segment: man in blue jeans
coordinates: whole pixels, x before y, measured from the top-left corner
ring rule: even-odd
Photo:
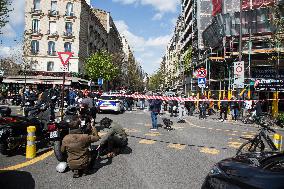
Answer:
[[[159,114],[161,107],[162,101],[157,99],[153,99],[155,100],[151,100],[150,104],[151,118],[152,122],[152,126],[151,130],[153,131],[157,131],[158,128],[157,123],[157,115]]]

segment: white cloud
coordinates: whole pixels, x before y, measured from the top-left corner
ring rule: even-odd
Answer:
[[[119,2],[123,4],[132,4],[137,2],[137,0],[112,0],[115,2]]]
[[[161,20],[163,16],[163,14],[161,13],[157,13],[153,16],[152,20]]]
[[[118,2],[120,3],[130,5],[128,4],[143,5],[149,5],[153,7],[158,13],[155,14],[152,19],[155,20],[159,20],[163,17],[164,13],[170,12],[175,13],[177,9],[178,5],[180,5],[180,0],[113,0],[114,2]]]
[[[12,0],[11,7],[9,8],[13,10],[9,13],[9,23],[13,26],[21,25],[24,24],[25,14],[25,0]]]
[[[11,57],[19,60],[21,56],[22,52],[22,46],[19,44],[16,45],[12,47],[0,45],[0,57],[3,58]]]
[[[2,34],[3,32],[2,36],[8,38],[15,38],[16,37],[16,33],[12,27],[11,27],[10,23],[7,23],[4,27],[3,29],[2,27]]]
[[[155,37],[153,37],[146,39],[144,37],[133,34],[129,29],[129,28],[126,23],[122,20],[117,20],[119,21],[115,21],[115,23],[120,33],[124,35],[128,41],[132,49],[133,50],[137,61],[140,62],[143,68],[147,73],[151,73],[158,68],[161,61],[161,58],[170,39],[170,35],[161,36]]]

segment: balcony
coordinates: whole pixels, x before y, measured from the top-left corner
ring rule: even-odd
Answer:
[[[67,12],[66,12],[64,16],[65,19],[75,19],[76,17],[74,13],[72,11],[71,13]]]
[[[33,8],[31,10],[31,15],[34,16],[43,16],[44,14],[42,11],[42,10],[37,9]]]
[[[64,32],[63,34],[63,38],[68,39],[76,38],[75,37],[73,32]]]
[[[39,51],[37,50],[31,50],[31,55],[35,55],[34,56],[39,54]]]
[[[43,34],[42,33],[40,29],[33,29],[28,32],[31,36],[32,37],[42,37]]]
[[[48,16],[51,17],[59,17],[59,11],[53,10],[48,10]]]
[[[46,36],[47,34],[48,39],[53,38],[58,38],[59,36],[59,35],[57,31],[55,32],[51,32],[49,29],[47,33]]]
[[[55,51],[47,51],[47,54],[50,56],[58,56],[57,52]]]

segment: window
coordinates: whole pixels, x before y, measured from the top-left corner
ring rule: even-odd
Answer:
[[[31,43],[31,50],[32,54],[37,54],[39,51],[39,41],[35,40],[32,40]]]
[[[49,41],[48,44],[48,54],[51,55],[55,53],[55,42],[53,41]]]
[[[73,16],[73,4],[69,2],[68,2],[66,6],[66,15],[69,16]]]
[[[51,12],[54,13],[56,12],[57,8],[57,1],[51,1]]]
[[[54,71],[54,62],[50,61],[48,62],[47,63],[47,71]]]
[[[32,33],[38,33],[39,31],[39,20],[35,19],[33,19],[32,22]]]
[[[71,52],[71,43],[70,42],[66,42],[65,44],[64,42],[64,46],[65,52]]]
[[[36,10],[40,10],[40,0],[34,0],[34,9]]]
[[[56,22],[52,21],[53,22],[49,22],[49,30],[50,34],[56,34],[57,32],[56,26]]]
[[[66,22],[65,27],[67,35],[68,34],[72,34],[72,23],[70,22]]]

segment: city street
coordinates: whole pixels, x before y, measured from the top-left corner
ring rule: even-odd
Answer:
[[[26,163],[24,154],[19,152],[18,154],[12,157],[0,156],[0,165],[1,169],[9,168],[18,171],[23,171],[16,174],[9,175],[9,173],[2,172],[0,178],[0,183],[13,188],[102,188],[200,188],[204,179],[212,166],[222,159],[233,156],[237,148],[243,141],[239,136],[248,137],[256,133],[257,129],[253,126],[234,123],[225,123],[209,118],[205,120],[200,120],[196,117],[188,117],[185,123],[177,123],[177,118],[170,118],[174,121],[173,130],[169,131],[163,128],[159,128],[158,132],[150,131],[151,121],[149,112],[145,110],[136,110],[119,115],[107,114],[98,114],[97,122],[104,117],[108,117],[112,119],[123,126],[129,135],[129,148],[125,149],[121,154],[115,157],[110,161],[104,159],[94,165],[95,170],[93,174],[76,179],[72,178],[72,172],[62,173],[58,173],[55,168],[58,163],[53,154],[50,150],[46,148],[40,149],[36,158]],[[162,123],[161,117],[170,117],[166,114],[159,117],[159,123]],[[107,129],[100,131],[100,135],[104,135],[107,131]],[[12,108],[18,112],[19,114],[19,108]],[[17,178],[17,182],[13,181]]]

